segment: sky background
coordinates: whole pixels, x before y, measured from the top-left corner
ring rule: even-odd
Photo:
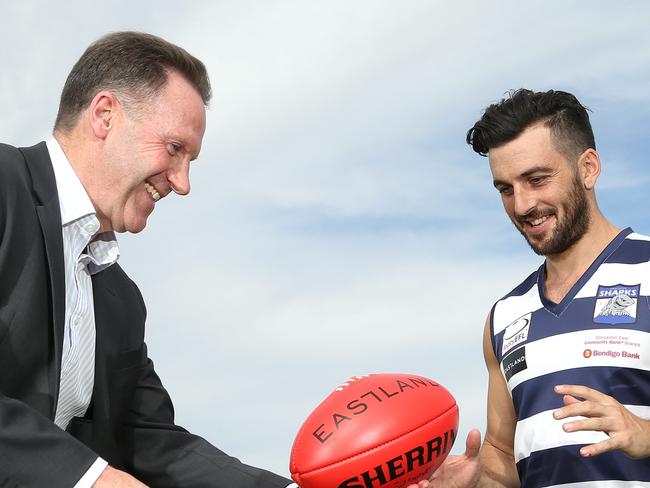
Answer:
[[[437,380],[451,391],[460,406],[460,437],[453,451],[462,452],[467,430],[485,427],[486,376],[481,349],[482,328],[490,306],[540,264],[505,216],[486,163],[464,143],[465,134],[488,104],[498,101],[509,88],[570,90],[593,111],[592,122],[604,169],[596,189],[601,208],[614,224],[650,234],[647,147],[650,112],[650,3],[643,1],[301,1],[41,1],[3,2],[3,28],[0,32],[0,141],[28,146],[49,137],[65,76],[88,44],[111,30],[148,30],[182,46],[207,63],[214,91],[202,153],[191,169],[192,191],[188,198],[170,197],[160,202],[141,235],[120,235],[121,265],[139,285],[148,306],[147,342],[158,371],[175,402],[178,422],[241,460],[287,475],[291,443],[305,417],[332,389],[352,375],[374,372],[416,373]]]

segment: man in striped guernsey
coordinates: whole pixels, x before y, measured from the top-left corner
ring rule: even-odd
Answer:
[[[612,225],[599,210],[594,189],[601,167],[587,111],[573,95],[560,91],[534,92],[521,88],[487,109],[481,119],[468,131],[467,141],[479,155],[488,156],[495,188],[499,191],[506,213],[535,253],[545,257],[544,263],[491,309],[484,331],[484,352],[489,373],[487,433],[479,454],[480,434],[475,430],[468,435],[466,456],[452,457],[432,479],[427,486],[584,487],[650,487],[650,333],[650,238]]]

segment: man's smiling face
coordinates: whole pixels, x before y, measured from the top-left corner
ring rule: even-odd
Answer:
[[[102,166],[98,168],[103,178],[103,191],[93,199],[103,231],[109,230],[135,232],[143,230],[156,202],[171,192],[186,196],[190,192],[189,173],[190,161],[198,157],[205,129],[205,108],[200,95],[188,81],[177,73],[171,71],[167,82],[158,95],[142,108],[136,109],[137,113],[127,113],[124,106],[112,132],[107,138]]]
[[[588,229],[590,214],[586,191],[579,174],[576,162],[569,161],[566,156],[554,146],[550,129],[541,123],[537,123],[524,130],[515,140],[489,150],[489,159],[495,187],[500,193],[505,210],[513,223],[537,254],[548,256],[563,253],[583,236]]]

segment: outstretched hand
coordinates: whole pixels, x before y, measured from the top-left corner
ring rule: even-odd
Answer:
[[[449,456],[445,461],[433,474],[430,479],[421,481],[416,485],[411,485],[407,488],[470,488],[476,486],[480,477],[480,473],[479,452],[481,444],[481,434],[477,429],[473,429],[468,434],[466,441],[466,450],[464,454],[459,456]]]
[[[582,416],[586,419],[567,422],[562,425],[565,432],[590,431],[601,431],[608,435],[608,439],[581,448],[580,453],[584,458],[615,450],[620,450],[630,457],[636,459],[644,458],[650,456],[650,421],[640,418],[612,397],[593,389],[584,386],[572,385],[559,385],[554,388],[556,393],[563,395],[564,406],[553,413],[554,418],[559,420],[576,416]]]

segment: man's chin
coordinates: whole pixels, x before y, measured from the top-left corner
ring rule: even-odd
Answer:
[[[530,247],[533,251],[536,254],[540,256],[547,256],[548,254],[545,248],[529,241],[527,241]]]
[[[548,249],[548,243],[543,239],[530,237],[527,233],[522,232],[526,241],[535,254],[542,256],[546,256]]]
[[[122,229],[117,232],[126,232],[134,234],[140,233],[145,228],[147,223],[147,219],[145,218],[143,219],[135,219],[132,221],[125,221]]]
[[[131,209],[127,208],[123,215],[122,228],[119,232],[126,232],[134,234],[140,233],[146,227],[148,219],[154,209],[140,209],[142,208]]]
[[[144,230],[146,226],[146,222],[142,224],[137,226],[129,227],[125,230],[130,233],[135,234],[139,233]]]

